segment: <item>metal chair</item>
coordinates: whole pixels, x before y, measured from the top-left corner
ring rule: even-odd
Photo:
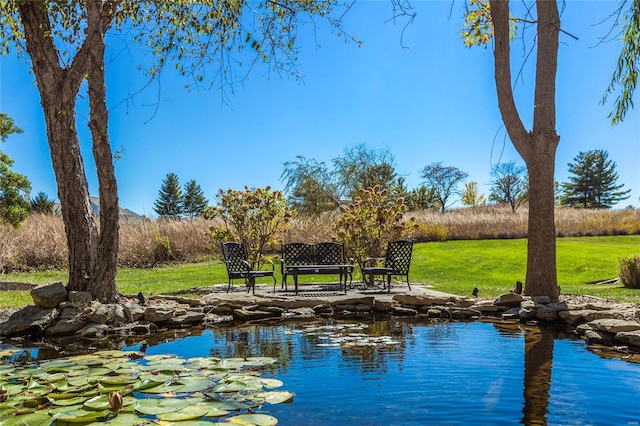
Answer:
[[[222,242],[222,251],[228,275],[229,282],[227,290],[227,294],[230,290],[233,279],[244,279],[247,287],[247,292],[252,291],[255,295],[255,279],[261,277],[272,277],[274,284],[274,294],[275,292],[276,279],[274,273],[274,264],[269,260],[266,261],[271,265],[271,270],[254,270],[248,259],[246,247],[242,243],[232,242]]]
[[[381,266],[373,266],[367,267],[366,265],[372,261],[379,261],[376,259],[369,259],[365,260],[362,270],[363,282],[367,283],[367,277],[373,278],[377,275],[387,276],[386,285],[389,294],[390,292],[391,282],[392,276],[406,277],[406,282],[410,291],[409,276],[409,272],[411,260],[413,242],[408,240],[396,240],[388,243],[383,265]]]

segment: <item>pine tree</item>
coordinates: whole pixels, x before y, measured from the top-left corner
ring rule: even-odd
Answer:
[[[42,214],[53,215],[55,210],[55,201],[48,198],[47,194],[43,192],[39,192],[36,197],[32,198],[30,201],[30,205],[29,209],[30,213],[38,213]]]
[[[171,217],[176,218],[183,214],[183,196],[180,188],[178,176],[173,173],[168,173],[165,178],[160,189],[158,198],[154,204],[154,210],[160,217]]]
[[[208,201],[205,197],[201,188],[196,182],[195,180],[190,180],[185,186],[183,200],[183,213],[190,217],[196,217],[202,215],[208,206]]]
[[[569,177],[569,182],[562,183],[563,193],[561,203],[566,206],[588,208],[602,208],[607,209],[622,200],[628,199],[630,190],[620,191],[624,184],[616,185],[618,178],[615,162],[608,159],[608,152],[604,150],[591,150],[586,152],[580,152],[574,159],[574,163],[568,163],[569,171],[574,175]]]

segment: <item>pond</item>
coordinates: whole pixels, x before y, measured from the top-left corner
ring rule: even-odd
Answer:
[[[266,404],[254,411],[278,418],[279,425],[356,425],[493,424],[638,424],[640,420],[640,364],[602,357],[588,350],[584,342],[561,330],[495,322],[423,323],[408,320],[391,319],[374,322],[352,322],[330,321],[276,325],[221,327],[203,330],[200,334],[157,344],[129,344],[123,350],[140,351],[147,355],[174,354],[184,358],[213,357],[225,358],[274,357],[279,361],[260,369],[261,377],[276,378],[284,382],[282,389],[296,394],[292,402],[274,405]]]

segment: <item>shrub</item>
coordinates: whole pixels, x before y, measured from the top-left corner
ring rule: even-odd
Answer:
[[[335,224],[337,239],[345,245],[357,264],[362,267],[366,258],[371,257],[382,257],[388,241],[400,238],[414,230],[415,225],[413,220],[403,221],[403,217],[406,210],[403,198],[399,198],[395,200],[389,199],[388,192],[378,186],[364,190],[360,190],[360,195],[353,203],[346,207],[341,207],[341,213]]]
[[[264,188],[250,189],[246,186],[243,192],[230,189],[226,191],[220,190],[217,195],[218,201],[218,206],[209,208],[205,216],[222,220],[223,225],[210,227],[212,238],[219,241],[239,240],[248,248],[250,261],[255,265],[260,266],[262,257],[268,246],[276,243],[279,235],[287,229],[292,214],[281,191],[274,191],[268,186]]]
[[[620,259],[619,264],[619,276],[622,283],[626,288],[640,289],[640,254],[636,254],[638,255],[634,255]]]

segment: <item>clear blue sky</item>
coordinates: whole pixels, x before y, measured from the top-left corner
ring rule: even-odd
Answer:
[[[404,32],[404,49],[400,44],[403,23],[384,22],[392,15],[390,1],[359,1],[346,17],[344,27],[363,41],[361,49],[320,27],[314,40],[310,27],[299,30],[301,80],[274,75],[267,79],[264,69],[254,69],[248,80],[227,91],[229,105],[223,104],[217,88],[192,93],[182,88],[186,82],[169,69],[158,84],[125,103],[128,95],[140,89],[145,81],[135,68],[143,59],[132,49],[107,52],[118,57],[107,66],[107,85],[112,149],[124,152],[116,166],[121,206],[154,217],[153,204],[165,175],[176,172],[182,185],[195,178],[212,204],[218,189],[266,186],[280,188],[283,163],[301,155],[330,164],[346,148],[361,142],[376,148],[389,148],[395,157],[396,168],[411,188],[421,185],[420,169],[436,161],[462,169],[489,195],[491,165],[512,160],[524,165],[504,133],[496,99],[491,48],[464,48],[459,32],[463,25],[463,2],[437,1],[415,1],[416,20]],[[561,139],[557,153],[556,177],[561,183],[568,179],[567,165],[582,150],[605,149],[616,163],[621,183],[632,190],[631,197],[616,207],[640,206],[640,109],[630,111],[624,123],[613,127],[606,117],[612,105],[598,105],[613,72],[620,46],[616,41],[598,46],[599,38],[608,34],[610,22],[597,25],[618,7],[615,1],[568,1],[562,15],[562,28],[580,40],[562,34],[557,82],[557,129]],[[58,198],[38,93],[27,65],[13,57],[1,58],[0,110],[14,118],[25,133],[12,136],[1,148],[15,161],[14,170],[25,175],[31,180],[34,195],[42,190],[52,198]],[[98,194],[86,120],[86,96],[79,101],[78,123],[91,194]],[[533,77],[529,66],[516,86],[517,101],[526,127],[531,128]],[[527,47],[517,40],[513,45],[514,62],[520,63]],[[638,92],[633,98],[640,105]],[[154,116],[155,105],[161,99]]]

